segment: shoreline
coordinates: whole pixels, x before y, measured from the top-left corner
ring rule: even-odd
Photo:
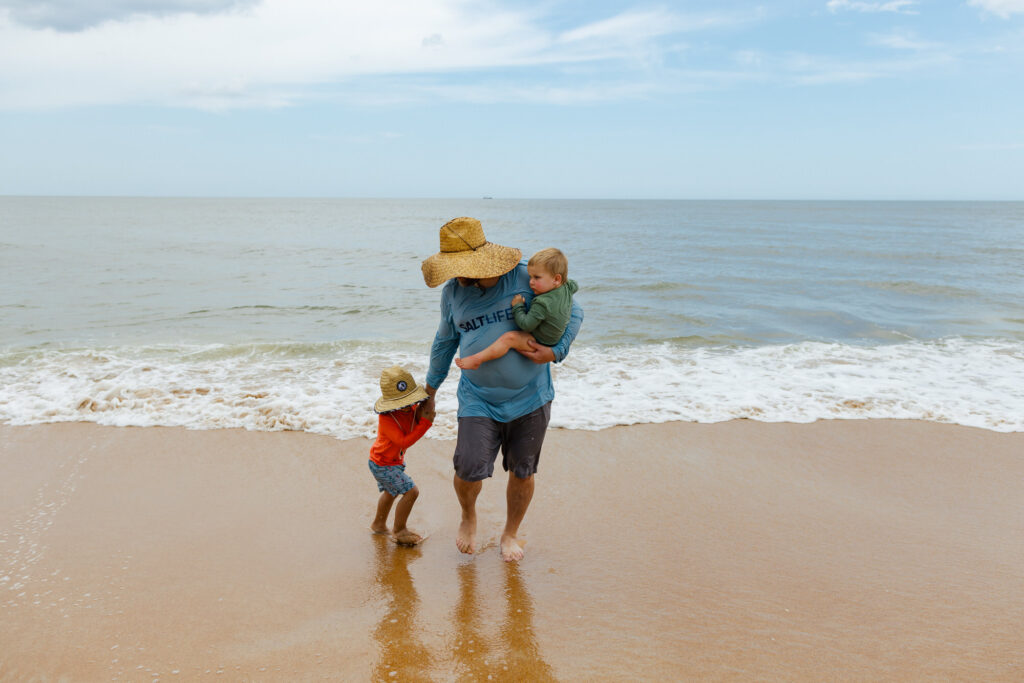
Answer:
[[[1024,339],[951,337],[893,343],[797,342],[720,344],[657,340],[613,346],[580,342],[565,361],[550,369],[557,391],[552,418],[554,426],[585,430],[676,421],[716,424],[738,419],[806,424],[818,419],[912,419],[980,427],[1007,433],[1024,431]],[[373,437],[377,421],[372,409],[382,369],[398,363],[420,378],[428,371],[422,343],[334,341],[307,343],[51,348],[0,353],[0,423],[21,424],[86,421],[113,425],[178,426],[200,429],[240,428],[267,431],[283,429],[348,438]],[[438,396],[439,419],[430,435],[455,438],[459,370],[452,368]]]
[[[422,490],[409,524],[429,537],[416,549],[402,549],[368,532],[377,493],[365,464],[370,441],[290,432],[101,426],[85,422],[0,428],[0,650],[0,679],[145,680],[260,679],[481,679],[589,680],[692,678],[786,680],[967,678],[977,680],[1019,680],[1024,673],[1020,586],[1024,584],[1024,455],[1024,435],[947,424],[894,420],[839,420],[800,424],[739,420],[722,423],[665,423],[613,427],[598,431],[549,429],[533,501],[521,531],[527,555],[517,566],[501,562],[496,545],[504,514],[504,472],[487,481],[478,503],[480,554],[462,557],[453,546],[459,511],[451,487],[451,440],[423,439],[407,455],[408,471]]]

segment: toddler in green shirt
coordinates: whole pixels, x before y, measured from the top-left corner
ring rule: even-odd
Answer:
[[[463,358],[456,359],[455,363],[461,370],[476,370],[483,362],[500,358],[510,350],[531,351],[530,339],[550,347],[557,344],[565,330],[571,315],[572,297],[578,290],[577,282],[567,278],[568,265],[566,256],[557,248],[548,248],[537,252],[528,260],[529,286],[535,295],[527,311],[524,296],[517,294],[511,302],[515,323],[521,330],[507,332],[482,351]]]

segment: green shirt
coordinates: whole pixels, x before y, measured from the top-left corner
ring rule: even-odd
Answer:
[[[570,319],[572,304],[572,296],[579,290],[576,281],[570,279],[557,288],[534,297],[527,312],[526,304],[520,303],[513,306],[514,319],[520,329],[532,333],[538,342],[551,347],[558,343]]]

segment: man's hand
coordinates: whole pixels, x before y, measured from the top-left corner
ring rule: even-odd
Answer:
[[[532,351],[520,351],[521,354],[538,364],[543,364],[555,361],[555,356],[552,348],[538,343],[532,338],[527,341]]]
[[[436,393],[437,389],[425,384],[424,389],[428,395],[428,400],[418,406],[416,417],[417,421],[420,417],[424,417],[433,421],[435,414],[435,401],[434,397]]]
[[[519,304],[525,303],[525,298],[521,294],[517,294],[512,298],[511,303],[512,306]]]

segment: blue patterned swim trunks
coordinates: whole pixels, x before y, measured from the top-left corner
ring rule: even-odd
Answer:
[[[377,482],[379,491],[395,496],[403,495],[416,485],[413,481],[405,472],[405,465],[381,466],[368,459],[369,468]]]

